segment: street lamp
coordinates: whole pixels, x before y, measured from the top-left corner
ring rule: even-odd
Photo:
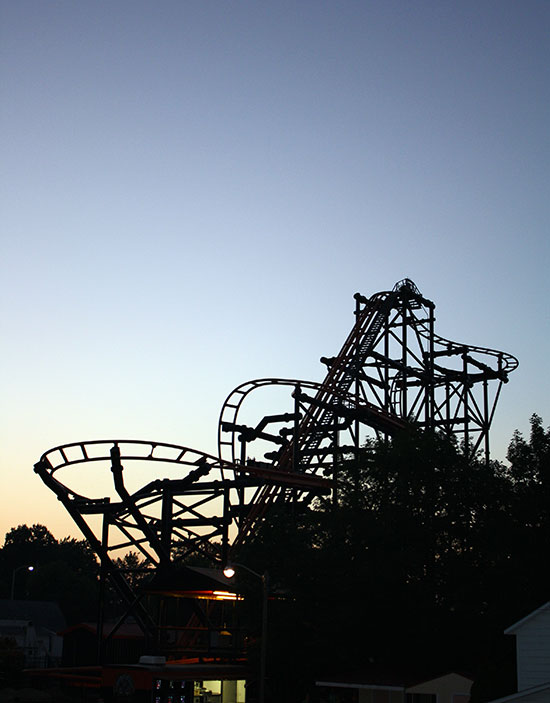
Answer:
[[[11,592],[11,600],[14,600],[15,586],[15,579],[17,572],[23,569],[27,569],[30,573],[34,570],[34,566],[30,565],[24,565],[15,568],[12,573]]]
[[[262,575],[243,564],[233,562],[227,564],[223,570],[224,576],[229,579],[235,575],[236,571],[234,567],[242,569],[257,578],[262,582],[262,613],[261,636],[260,663],[259,688],[259,695],[258,697],[259,703],[265,703],[265,697],[266,665],[267,645],[268,623],[267,615],[269,580],[269,576],[266,570]]]

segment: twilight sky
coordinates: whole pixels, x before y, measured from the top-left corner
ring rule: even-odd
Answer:
[[[321,380],[325,373],[318,357],[336,354],[353,324],[353,292],[369,296],[408,276],[436,306],[437,333],[456,341],[504,350],[519,357],[520,366],[503,390],[492,433],[493,457],[503,459],[514,428],[528,432],[530,414],[537,412],[550,424],[549,244],[550,4],[547,0],[321,0],[57,1],[0,0],[1,142],[1,302],[0,541],[12,525],[42,522],[58,537],[79,534],[60,504],[33,472],[33,465],[48,448],[71,441],[119,437],[173,442],[215,453],[218,412],[231,389],[250,378],[274,376]]]

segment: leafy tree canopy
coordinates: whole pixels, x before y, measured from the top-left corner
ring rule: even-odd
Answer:
[[[43,524],[35,524],[31,526],[21,525],[11,529],[6,535],[3,546],[0,550],[0,563],[1,567],[0,592],[5,598],[10,596],[14,570],[18,570],[15,583],[15,598],[30,598],[36,600],[49,600],[58,602],[70,623],[85,618],[95,617],[97,598],[97,562],[92,549],[86,541],[67,537],[58,541]],[[34,566],[32,573],[19,568],[28,565]]]
[[[427,663],[436,670],[460,669],[479,673],[488,666],[487,656],[502,651],[502,630],[547,599],[550,583],[544,566],[549,550],[548,492],[550,431],[544,429],[540,418],[533,415],[529,441],[515,432],[508,454],[509,465],[466,458],[460,447],[444,436],[422,432],[404,433],[388,441],[370,441],[358,457],[341,463],[339,468],[337,501],[321,500],[306,509],[283,503],[270,512],[251,542],[243,547],[238,559],[260,572],[267,569],[274,584],[294,597],[269,607],[283,612],[273,615],[270,638],[283,661],[278,664],[288,672],[345,671],[372,666],[425,670]]]

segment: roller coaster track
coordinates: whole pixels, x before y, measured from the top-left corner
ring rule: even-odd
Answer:
[[[309,475],[326,468],[327,452],[322,452],[314,467],[315,451],[332,429],[336,416],[349,415],[349,409],[355,408],[355,397],[343,389],[351,385],[350,381],[332,383],[329,389],[322,383],[293,379],[264,378],[246,382],[234,389],[223,404],[218,427],[219,456],[235,466],[253,466],[242,453],[246,445],[245,437],[266,439],[280,446],[280,455],[270,465],[280,474],[292,476],[293,483],[308,470]],[[292,463],[293,443],[285,440],[283,436],[265,433],[268,422],[280,422],[299,419],[291,412],[264,418],[267,422],[263,422],[255,428],[246,427],[239,423],[239,414],[247,397],[254,391],[275,386],[292,388],[295,401],[294,413],[299,413],[303,418],[297,430],[297,437],[306,438],[310,427],[314,428],[313,439],[303,443],[302,451],[304,457],[299,472],[293,471]],[[271,485],[260,486],[249,496],[241,495],[241,511],[248,508],[245,522],[249,523],[265,513],[266,509],[283,493],[296,495],[297,485]],[[405,427],[399,418],[383,412],[370,403],[362,403],[360,409],[363,414],[370,417],[371,424],[385,428],[390,434]],[[325,424],[321,430],[317,429],[316,423],[319,413]],[[315,399],[304,394],[304,390],[315,391]],[[239,533],[243,534],[248,531],[243,524]],[[231,438],[226,439],[228,431]],[[331,419],[326,421],[328,415]]]
[[[512,355],[483,347],[454,343],[434,333],[434,304],[422,296],[412,281],[406,279],[397,284],[392,291],[381,292],[368,299],[356,293],[355,324],[337,356],[332,359],[320,359],[329,366],[325,380],[319,384],[281,379],[262,379],[243,384],[230,394],[222,409],[219,426],[219,450],[222,457],[226,448],[231,448],[231,461],[238,463],[235,429],[240,432],[241,452],[240,463],[244,462],[244,440],[256,440],[254,429],[240,426],[238,417],[250,392],[269,385],[294,385],[301,412],[294,431],[286,430],[289,441],[275,440],[279,445],[278,451],[267,454],[275,470],[290,473],[330,472],[329,464],[353,447],[338,447],[337,428],[348,430],[356,450],[360,445],[360,426],[368,426],[381,433],[390,435],[412,424],[440,430],[460,436],[467,451],[474,455],[483,444],[487,460],[489,455],[488,436],[501,386],[519,363]],[[280,486],[266,485],[258,488],[248,501],[248,513],[241,521],[240,530],[231,548],[237,549],[274,501],[298,496],[296,492]],[[440,363],[458,357],[462,365],[455,370]],[[489,399],[488,384],[491,380],[497,382],[496,394]],[[315,397],[307,397],[303,389],[315,390]],[[482,389],[479,399],[473,391],[479,385]],[[280,414],[271,416],[276,421],[286,417]],[[234,433],[226,440],[225,431]]]
[[[368,300],[356,293],[356,321],[338,356],[332,362],[323,384],[275,380],[271,383],[295,384],[300,399],[304,399],[301,391],[306,387],[316,390],[315,398],[308,399],[311,403],[295,433],[294,442],[287,443],[276,462],[279,471],[307,471],[314,473],[323,466],[323,460],[329,453],[319,451],[321,444],[332,432],[338,417],[347,414],[346,409],[358,414],[362,409],[364,418],[369,417],[369,424],[382,428],[390,435],[405,424],[389,412],[384,412],[374,405],[349,394],[349,390],[357,378],[368,355],[377,342],[385,320],[398,297],[398,293],[394,291],[377,294]],[[283,489],[276,486],[263,486],[257,490],[250,503],[250,509],[233,544],[233,549],[237,549],[253,528],[254,524],[265,515],[268,508],[279,498]],[[236,417],[248,392],[258,388],[261,382],[252,382],[238,387],[228,398],[222,409],[219,426],[220,454],[225,444],[231,444],[234,448],[234,438],[230,441],[221,440],[224,424],[223,419],[228,408],[232,408]],[[293,460],[297,463],[295,457],[300,457],[299,464],[294,467]],[[260,385],[266,385],[270,381],[264,380]],[[364,304],[363,309],[359,305],[360,301]],[[287,488],[286,498],[290,493]]]
[[[275,502],[290,500],[307,504],[312,498],[335,490],[342,460],[358,451],[369,432],[388,436],[415,426],[456,436],[470,455],[482,451],[489,460],[489,432],[502,386],[519,363],[512,355],[483,347],[454,343],[435,333],[434,304],[422,296],[412,281],[403,279],[390,291],[379,292],[368,298],[355,293],[355,323],[337,356],[320,360],[328,367],[323,382],[292,379],[266,378],[245,382],[232,391],[223,403],[218,424],[218,457],[179,445],[140,440],[92,440],[59,446],[44,453],[34,468],[45,484],[57,495],[100,559],[104,571],[146,633],[154,632],[154,624],[111,556],[123,550],[137,549],[149,570],[163,568],[177,557],[185,561],[200,555],[222,562],[244,542]],[[91,479],[90,467],[107,469],[113,483],[110,496],[88,496],[92,487],[106,483]],[[272,414],[262,414],[255,403],[261,394],[277,393],[277,405],[269,403]],[[158,468],[167,466],[175,477],[158,479]],[[126,466],[131,466],[130,478],[139,485],[128,487]],[[142,482],[145,471],[156,470],[150,481]],[[71,473],[71,487],[63,477]]]
[[[330,482],[319,477],[277,474],[265,467],[233,465],[209,454],[178,445],[150,441],[113,439],[78,442],[56,447],[44,453],[35,467],[35,471],[64,505],[96,550],[107,561],[111,560],[108,553],[133,546],[138,549],[147,564],[155,567],[170,559],[173,544],[187,551],[212,556],[212,550],[220,552],[229,539],[229,529],[233,521],[231,503],[239,491],[270,483],[298,486],[323,493],[330,491]],[[94,463],[112,474],[114,489],[112,497],[86,496],[58,477],[61,473],[78,466],[88,471]],[[142,476],[145,468],[157,465],[172,466],[178,478],[154,479],[131,491],[126,487],[123,463],[133,465],[134,475]],[[84,516],[100,516],[119,531],[119,540],[104,545]],[[223,502],[220,516],[220,497]],[[99,478],[96,471],[94,481]]]
[[[154,570],[170,564],[176,553],[179,560],[199,555],[220,561],[226,560],[231,528],[235,521],[231,505],[242,492],[265,484],[284,485],[288,482],[319,493],[330,493],[330,482],[325,479],[306,476],[291,478],[260,467],[234,466],[211,455],[183,446],[152,441],[111,439],[76,442],[56,447],[45,452],[35,466],[35,471],[63,504],[101,561],[102,569],[148,637],[155,634],[155,625],[111,556],[131,548],[139,551],[144,569]],[[164,479],[155,478],[136,488],[128,489],[125,479],[125,466],[130,468],[130,478],[135,482],[144,475],[146,469],[168,467],[174,471],[176,478]],[[73,484],[78,483],[107,486],[101,478],[101,471],[112,474],[114,491],[110,497],[87,495]]]
[[[312,421],[311,406],[320,408],[328,403],[333,407],[331,413],[344,413],[346,409],[355,407],[355,397],[351,394],[334,387],[329,390],[321,383],[296,379],[264,378],[245,382],[233,390],[223,404],[218,425],[218,446],[220,458],[230,464],[238,465],[242,458],[242,442],[238,439],[240,431],[244,429],[239,423],[239,413],[249,394],[262,388],[287,387],[299,392],[299,398],[307,398],[307,402],[300,403],[300,409],[306,413],[308,422],[300,424],[300,434],[305,434],[308,425]],[[384,412],[372,403],[365,403],[360,405],[363,413],[371,415],[371,421],[374,426],[384,426],[390,434],[406,426],[400,418]],[[304,390],[310,390],[316,393],[315,400],[302,395]],[[283,438],[271,436],[271,440],[280,444],[285,445]],[[286,462],[279,461],[277,468],[284,471]],[[262,430],[253,430],[251,434],[258,434]],[[287,420],[291,420],[292,413],[287,413]],[[226,439],[228,431],[231,431],[230,438]],[[322,433],[318,433],[319,440],[322,440]]]
[[[337,400],[343,394],[347,394],[360,373],[367,356],[377,342],[384,322],[397,297],[397,293],[380,293],[365,302],[364,309],[356,311],[356,322],[338,355],[331,365],[324,381],[321,385],[313,402],[313,411],[307,415],[300,429],[301,444],[300,455],[314,456],[314,450],[318,448],[329,432],[335,421],[335,415]],[[396,421],[390,414],[381,412],[380,419],[390,432]],[[281,463],[286,466],[290,461],[288,451]],[[359,404],[357,398],[348,402],[350,407],[355,403]],[[374,409],[375,405],[369,404],[370,408]],[[305,463],[310,463],[310,459],[305,459]]]
[[[468,411],[470,418],[480,425],[485,423],[488,428],[492,422],[498,396],[492,405],[489,417],[484,417],[485,411],[480,407],[476,398],[469,390],[477,383],[496,379],[502,383],[507,383],[509,374],[517,368],[518,360],[510,354],[483,347],[456,343],[427,330],[423,321],[418,325],[418,335],[428,343],[431,338],[434,348],[440,347],[433,354],[434,361],[433,366],[434,373],[430,382],[434,389],[446,387],[449,391],[445,399],[434,407],[434,414],[440,425],[450,424],[445,418],[444,412],[450,399],[454,398],[458,404],[469,401]],[[402,415],[402,374],[394,376],[391,391],[391,410],[398,416]],[[459,357],[464,361],[462,369],[456,370],[445,368],[434,360],[443,357]],[[496,362],[495,367],[481,361],[478,356]],[[481,436],[472,448],[476,452],[481,443]]]

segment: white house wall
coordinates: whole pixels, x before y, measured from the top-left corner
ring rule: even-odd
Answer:
[[[550,682],[550,602],[534,612],[528,617],[506,630],[506,634],[515,634],[516,638],[518,685],[518,692]],[[547,697],[542,703],[550,703]]]
[[[528,694],[524,696],[515,700],[513,703],[549,703],[550,699],[550,689],[545,689],[547,690],[536,693]]]

